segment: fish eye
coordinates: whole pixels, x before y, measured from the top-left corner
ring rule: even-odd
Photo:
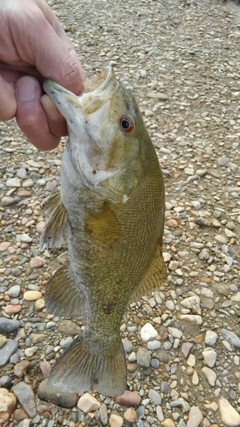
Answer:
[[[129,133],[133,131],[135,127],[135,126],[132,119],[126,116],[123,116],[120,120],[120,124],[122,129],[125,133]]]

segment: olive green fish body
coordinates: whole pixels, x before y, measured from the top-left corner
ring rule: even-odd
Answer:
[[[156,154],[134,99],[115,79],[109,70],[107,76],[108,83],[94,98],[94,91],[90,92],[85,103],[83,98],[81,107],[83,115],[79,110],[65,114],[69,128],[70,140],[63,155],[61,178],[61,201],[54,201],[55,211],[64,227],[60,230],[55,221],[50,217],[50,225],[45,234],[44,241],[50,239],[53,247],[56,241],[67,236],[69,256],[69,267],[54,276],[47,289],[46,303],[48,310],[61,315],[77,315],[87,310],[87,320],[83,335],[75,340],[70,347],[58,360],[53,368],[49,379],[52,384],[59,384],[72,391],[96,390],[104,394],[115,396],[123,393],[126,385],[126,373],[125,358],[120,335],[120,328],[125,310],[129,302],[159,287],[165,279],[165,269],[162,256],[162,240],[164,217],[164,186],[161,172]],[[46,91],[56,102],[50,83]],[[61,100],[70,98],[69,92],[64,90]],[[86,142],[83,148],[80,134],[83,134]],[[84,119],[76,123],[81,113]],[[51,212],[51,200],[46,205]],[[124,129],[130,124],[134,123],[133,128]],[[63,115],[66,109],[59,108]],[[70,120],[75,123],[71,129]],[[81,125],[86,127],[83,132]]]

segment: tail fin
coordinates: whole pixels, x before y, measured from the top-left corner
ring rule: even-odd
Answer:
[[[122,344],[116,355],[109,355],[105,352],[101,352],[99,348],[94,347],[87,341],[82,340],[79,336],[71,345],[68,349],[57,361],[51,371],[48,381],[50,386],[64,387],[64,391],[75,392],[96,391],[107,396],[115,397],[123,394],[126,387],[126,366],[124,350]]]

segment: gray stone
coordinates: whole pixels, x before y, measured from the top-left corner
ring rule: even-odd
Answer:
[[[178,398],[180,399],[175,400],[171,402],[170,401],[170,406],[173,407],[181,407],[183,413],[191,411],[190,410],[190,406],[187,401],[182,398]]]
[[[19,382],[18,384],[13,387],[13,393],[15,394],[26,413],[32,418],[36,416],[37,412],[36,408],[36,404],[34,398],[34,394],[32,388],[27,384],[23,382]]]
[[[17,330],[20,326],[20,322],[17,320],[13,319],[13,320],[2,317],[1,319],[0,317],[0,333],[6,334],[7,335]]]
[[[22,179],[26,179],[27,177],[27,173],[25,168],[20,168],[17,173],[17,176]]]
[[[144,348],[140,348],[137,353],[137,362],[139,366],[144,367],[146,368],[150,366],[151,359],[151,355],[148,350]]]
[[[126,353],[131,353],[133,349],[133,345],[132,345],[131,341],[127,340],[128,339],[123,339],[122,341],[124,349]]]
[[[221,329],[221,332],[225,340],[226,340],[232,345],[238,348],[240,348],[240,338],[234,333],[226,329]]]
[[[21,289],[19,285],[15,285],[11,287],[7,292],[8,295],[13,298],[17,298],[19,296],[20,292]]]
[[[11,187],[12,187],[16,188],[21,186],[21,182],[19,178],[9,178],[6,182],[6,186]]]
[[[67,338],[63,338],[60,342],[60,346],[65,349],[66,348],[68,348],[73,341],[73,338],[71,337],[65,337]]]
[[[39,398],[45,401],[51,402],[59,406],[66,408],[71,408],[75,406],[77,402],[78,397],[76,393],[65,392],[62,387],[54,387],[49,385],[47,379],[45,379],[45,380],[41,382],[38,388],[38,394]]]
[[[212,346],[216,343],[217,339],[217,333],[213,331],[209,330],[206,333],[205,340],[205,344],[208,345]]]
[[[199,427],[203,419],[203,415],[199,408],[195,406],[192,406],[189,413],[189,418],[187,423],[187,427]]]
[[[211,348],[205,348],[202,353],[204,360],[208,367],[210,367],[210,368],[214,366],[216,361],[217,355],[217,353]]]
[[[152,389],[150,389],[148,395],[149,399],[151,399],[154,403],[156,405],[160,405],[162,401],[162,399],[158,392]]]
[[[0,349],[0,367],[2,367],[6,365],[9,361],[12,355],[17,351],[18,347],[18,342],[12,339],[8,339],[4,346],[1,348]]]

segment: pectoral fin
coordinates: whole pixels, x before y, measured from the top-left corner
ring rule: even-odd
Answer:
[[[68,274],[66,267],[61,267],[53,276],[48,283],[46,288],[45,299],[46,307],[50,314],[54,314],[60,317],[62,316],[67,317],[77,317],[81,316],[85,313],[86,309],[86,300],[85,295],[76,289],[73,283]]]
[[[129,303],[135,302],[139,300],[143,296],[149,295],[151,293],[158,290],[164,283],[166,279],[166,267],[163,258],[162,253],[162,249],[161,245],[157,245],[154,257],[148,269],[139,286],[133,292],[130,297]]]
[[[68,224],[67,213],[65,208],[61,201],[60,193],[55,193],[47,198],[43,205],[43,211],[45,215],[49,217],[44,233],[41,240],[40,246],[42,249],[46,247],[49,248],[59,248],[65,245],[67,239],[68,231]]]
[[[120,226],[116,217],[114,213],[110,208],[106,202],[103,207],[99,212],[93,213],[88,213],[85,217],[85,230],[88,235],[90,235],[91,239],[96,240],[104,245],[110,245],[118,239],[120,231]]]

